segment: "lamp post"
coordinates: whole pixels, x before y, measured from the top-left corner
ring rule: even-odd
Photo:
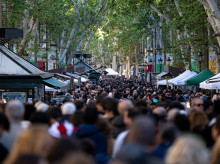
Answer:
[[[162,65],[163,59],[161,58],[159,59],[160,69],[160,74],[162,71]]]
[[[43,61],[45,66],[44,71],[47,71],[47,57],[42,57],[42,61]]]
[[[167,65],[170,66],[171,60],[169,56],[167,60]]]
[[[200,70],[199,70],[201,73],[201,65],[202,59],[202,55],[201,51],[198,55],[198,60],[199,58],[198,62],[199,60]]]
[[[151,58],[149,61],[150,69],[150,81],[152,85],[151,79],[152,81],[151,76],[152,70],[152,66],[153,62]]]
[[[218,52],[217,57],[217,71],[219,74],[220,70],[220,64],[219,66],[220,62],[220,52]]]
[[[56,69],[57,67],[57,60],[59,59],[54,56],[50,56],[52,57],[50,58],[53,62],[53,69]]]

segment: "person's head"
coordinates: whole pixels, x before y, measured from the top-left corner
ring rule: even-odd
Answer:
[[[176,115],[174,119],[174,123],[178,129],[178,130],[182,132],[186,132],[190,130],[190,122],[187,116],[183,114],[180,114],[180,113]]]
[[[173,143],[177,137],[178,133],[178,131],[176,127],[175,127],[173,123],[161,123],[159,126],[157,135],[156,140],[157,138],[157,143],[160,144],[164,142],[166,142]]]
[[[36,112],[36,107],[35,109],[34,105],[30,104],[25,104],[25,111],[24,116],[24,120],[30,120],[31,115],[35,112]]]
[[[192,108],[198,111],[203,111],[203,100],[202,100],[199,98],[194,98],[192,101]]]
[[[64,104],[61,108],[62,114],[65,115],[71,115],[76,111],[76,107],[73,103],[69,102],[68,102],[64,103]]]
[[[103,108],[105,112],[105,114],[109,116],[110,117],[114,117],[118,115],[118,108],[117,110],[118,105],[118,101],[114,99],[107,97],[103,100]]]
[[[122,162],[126,164],[147,164],[148,158],[146,157],[148,157],[146,152],[144,151],[142,147],[136,144],[125,144],[125,146],[124,144],[118,153],[117,153],[115,158],[114,161]]]
[[[94,124],[95,124],[98,118],[98,112],[96,106],[93,104],[88,104],[88,105],[84,113],[84,119],[85,123]]]
[[[47,158],[50,163],[56,163],[54,162],[61,163],[62,160],[66,158],[65,157],[72,153],[75,153],[79,151],[79,147],[76,141],[72,138],[62,138],[60,139],[55,141],[49,149],[47,154]]]
[[[69,121],[71,124],[72,122],[75,127],[79,127],[80,125],[84,123],[83,111],[79,110],[78,110],[72,115],[71,116]]]
[[[171,109],[175,108],[180,110],[184,110],[185,109],[183,105],[179,102],[177,101],[172,102],[169,106],[169,109]]]
[[[201,111],[196,112],[198,111],[192,113],[192,115],[191,113],[189,117],[190,123],[190,127],[191,131],[197,130],[194,128],[198,128],[199,125],[201,128],[205,128],[205,126],[207,126],[209,122],[207,115],[203,112]]]
[[[213,102],[213,112],[215,116],[216,116],[220,115],[220,99],[216,100]]]
[[[34,125],[39,124],[50,125],[50,117],[48,113],[44,112],[36,112],[32,114],[30,118],[31,125],[32,124],[36,124]]]
[[[60,108],[56,107],[51,107],[48,109],[48,113],[50,117],[50,123],[52,124],[62,118],[62,113]]]
[[[95,163],[94,159],[90,156],[84,153],[80,152],[72,152],[74,153],[69,153],[68,155],[64,157],[64,159],[60,161],[60,163],[65,164],[95,164]]]
[[[176,116],[179,112],[179,109],[174,108],[170,110],[169,110],[167,114],[167,119],[169,122],[173,122]]]
[[[134,108],[129,108],[125,110],[123,115],[124,117],[124,124],[127,126],[133,125],[132,124],[135,118],[141,114],[141,113]]]
[[[49,105],[45,103],[43,103],[39,104],[36,108],[36,111],[39,112],[47,112],[48,108],[49,110]]]
[[[153,111],[153,113],[158,115],[161,119],[164,119],[166,116],[166,109],[164,107],[160,106],[156,107]]]
[[[6,163],[10,164],[15,162],[20,155],[30,154],[42,156],[45,156],[48,150],[48,149],[53,141],[53,139],[49,137],[48,130],[49,129],[45,126],[30,126],[27,130],[23,131],[18,138],[12,150],[6,160]]]
[[[130,108],[133,108],[134,107],[131,101],[129,100],[121,100],[123,101],[119,101],[118,106],[118,111],[120,115],[123,115],[126,110]]]
[[[20,156],[19,156],[15,162],[12,164],[48,164],[48,163],[45,159],[40,156],[32,154],[25,154]]]
[[[130,143],[139,144],[137,145],[143,146],[143,148],[147,151],[151,151],[150,148],[153,144],[154,144],[156,131],[155,126],[153,119],[147,116],[144,116],[136,118],[132,126],[131,127],[130,131],[127,137],[127,141]]]
[[[22,118],[24,114],[24,105],[22,104],[23,103],[17,100],[11,100],[13,101],[9,101],[9,102],[6,106],[6,114],[10,121],[21,121]]]
[[[79,110],[84,111],[86,107],[86,105],[83,100],[75,100],[74,103],[76,107],[76,110]]]
[[[205,144],[198,138],[194,136],[190,135],[186,135],[177,139],[177,140],[171,148],[170,148],[166,157],[166,163],[169,164],[209,164],[210,158],[209,152],[205,146]]]
[[[96,99],[96,107],[98,111],[98,112],[103,113],[105,112],[103,108],[103,104],[102,106],[103,102],[103,101],[105,97],[101,96],[98,96]]]

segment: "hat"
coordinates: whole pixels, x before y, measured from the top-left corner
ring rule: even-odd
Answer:
[[[71,103],[72,102],[69,102],[65,103],[62,107],[62,114],[65,115],[71,115],[76,111],[76,107],[75,104]]]
[[[158,100],[156,99],[153,100],[154,103],[158,103]]]

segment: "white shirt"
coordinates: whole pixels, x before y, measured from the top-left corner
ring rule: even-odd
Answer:
[[[130,130],[126,130],[126,131],[121,132],[116,139],[114,144],[112,156],[114,158],[116,155],[120,150],[122,146],[127,135],[129,131]]]

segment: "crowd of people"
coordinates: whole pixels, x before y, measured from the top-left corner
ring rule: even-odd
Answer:
[[[95,85],[91,83],[81,84],[73,89],[62,93],[54,92],[48,92],[45,96],[45,102],[35,101],[31,104],[24,104],[18,100],[14,100],[0,104],[0,163],[7,164],[119,164],[220,164],[220,101],[218,93],[201,90],[195,93],[189,90],[184,90],[169,88],[157,88],[146,82],[136,79],[114,78],[104,78]],[[64,95],[64,99],[61,104],[54,100],[59,95]]]

